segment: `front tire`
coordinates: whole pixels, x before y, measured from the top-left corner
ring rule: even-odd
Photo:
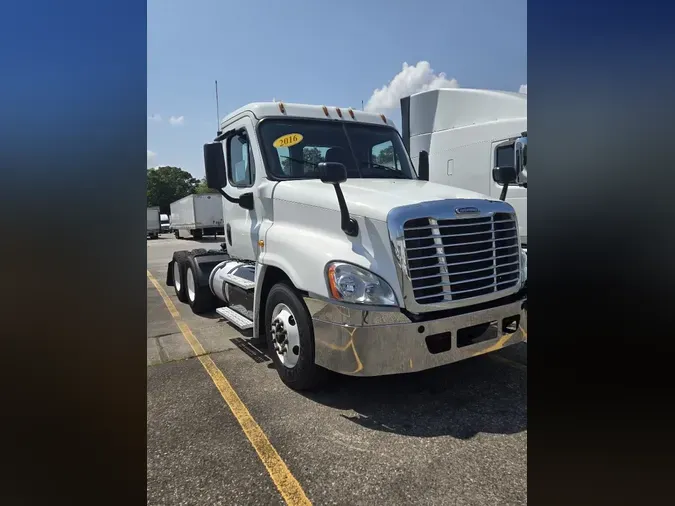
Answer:
[[[292,389],[297,391],[314,389],[321,385],[325,379],[327,371],[315,364],[315,352],[313,328],[307,307],[294,289],[286,283],[282,282],[274,285],[268,294],[265,309],[265,330],[267,343],[278,373],[283,383]]]

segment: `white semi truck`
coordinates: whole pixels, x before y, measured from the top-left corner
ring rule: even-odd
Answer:
[[[170,204],[170,228],[176,238],[189,238],[200,239],[205,235],[224,235],[222,198],[219,194],[192,194]]]
[[[161,229],[160,224],[160,207],[155,206],[147,208],[146,212],[147,232],[147,237],[153,239],[157,239],[159,235]]]
[[[208,186],[222,192],[226,239],[221,250],[177,251],[168,265],[166,283],[197,314],[214,311],[241,330],[250,329],[252,339],[265,339],[282,382],[297,390],[319,387],[327,370],[349,375],[370,376],[418,371],[454,362],[524,341],[525,335],[521,327],[526,305],[526,259],[521,250],[516,213],[511,205],[491,196],[418,179],[399,132],[384,115],[349,109],[276,102],[248,104],[224,118],[215,141],[204,146],[205,169]],[[428,170],[428,156],[420,157],[420,171]]]
[[[166,214],[160,214],[160,218],[161,232],[164,233],[169,233],[170,231],[170,219],[168,215]]]
[[[505,198],[516,210],[520,231],[521,244],[527,251],[527,172],[525,168],[518,174],[517,181],[510,183],[501,180],[501,167],[514,166],[516,145],[527,146],[527,94],[488,90],[455,88],[424,91],[401,99],[402,137],[415,163],[421,151],[427,151],[429,158],[429,181],[478,192],[494,198]]]

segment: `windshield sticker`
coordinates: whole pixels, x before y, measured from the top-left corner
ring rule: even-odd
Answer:
[[[276,148],[288,147],[296,145],[303,141],[303,137],[300,133],[291,133],[282,136],[278,138],[273,142],[273,146]]]

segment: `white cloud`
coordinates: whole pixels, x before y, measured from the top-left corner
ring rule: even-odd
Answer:
[[[522,84],[519,89],[519,93],[527,94],[527,84]]]
[[[156,153],[150,150],[147,150],[147,163],[148,167],[149,167],[156,157]]]
[[[152,114],[148,116],[148,119],[155,122],[161,122],[162,120],[161,115],[157,114]]]
[[[174,126],[179,126],[184,124],[184,116],[171,116],[169,119],[169,123]]]
[[[427,61],[421,61],[414,65],[409,65],[404,62],[401,71],[391,79],[389,83],[374,91],[365,106],[365,110],[371,112],[395,109],[399,107],[401,98],[418,92],[442,88],[458,88],[460,83],[454,78],[448,79],[445,73],[436,74]]]

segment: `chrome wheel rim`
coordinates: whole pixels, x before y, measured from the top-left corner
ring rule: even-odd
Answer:
[[[298,363],[300,352],[300,342],[299,331],[296,318],[293,313],[287,305],[281,303],[276,305],[272,313],[270,328],[273,346],[279,360],[285,367],[292,369]]]

